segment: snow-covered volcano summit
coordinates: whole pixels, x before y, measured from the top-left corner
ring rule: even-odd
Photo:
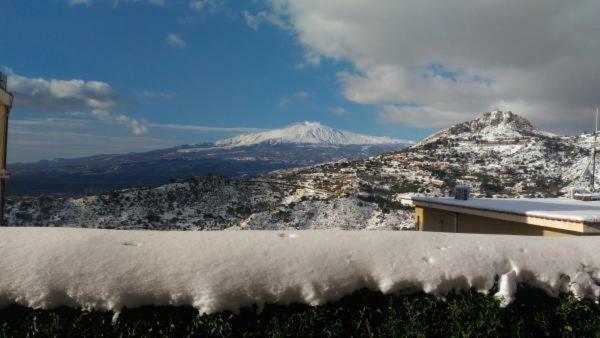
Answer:
[[[238,136],[222,140],[216,142],[216,146],[226,146],[230,147],[245,146],[260,144],[301,144],[324,145],[370,145],[393,144],[412,144],[412,141],[382,137],[363,135],[340,130],[323,125],[317,122],[305,122],[301,123],[296,123],[280,129]]]

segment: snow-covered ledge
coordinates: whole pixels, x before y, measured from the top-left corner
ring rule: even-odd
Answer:
[[[502,276],[498,296],[510,302],[517,282],[523,282],[542,288],[552,295],[571,290],[577,296],[597,300],[600,296],[600,237],[555,238],[412,232],[356,231],[305,231],[291,232],[257,231],[183,232],[124,231],[57,228],[0,228],[0,307],[15,303],[34,308],[48,308],[62,305],[119,312],[121,308],[145,305],[191,305],[203,313],[213,313],[224,310],[235,310],[248,305],[303,303],[316,305],[339,298],[363,287],[388,293],[411,290],[443,295],[453,289],[475,288],[485,293],[493,286],[495,276]]]

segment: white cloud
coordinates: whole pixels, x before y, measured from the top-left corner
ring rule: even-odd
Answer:
[[[146,2],[150,4],[159,6],[163,6],[166,4],[166,0],[116,0],[112,0],[112,3],[114,7],[118,6],[122,3],[135,3]],[[93,0],[69,0],[69,4],[72,6],[81,5],[86,5],[88,6],[92,4]],[[109,1],[105,1],[103,2],[107,2]]]
[[[78,132],[49,129],[12,128],[9,134],[11,151],[8,152],[9,162],[15,162],[36,161],[42,159],[65,158],[72,158],[97,154],[113,154],[140,151],[147,151],[178,145],[175,142],[158,138],[143,136],[127,136],[123,135],[113,136],[91,132]]]
[[[96,81],[86,81],[77,79],[67,80],[36,78],[30,78],[18,75],[13,73],[8,76],[8,87],[15,97],[15,107],[33,108],[47,112],[52,111],[61,111],[91,109],[112,109],[116,104],[116,95],[107,83]]]
[[[200,11],[204,8],[205,4],[206,4],[204,0],[194,0],[189,2],[189,8],[193,10]]]
[[[175,48],[179,48],[181,49],[185,48],[187,44],[186,43],[185,41],[179,34],[175,33],[169,33],[166,38],[166,42],[171,46]]]
[[[285,96],[281,98],[280,99],[278,103],[279,106],[282,107],[288,106],[298,101],[304,100],[310,97],[309,93],[305,91],[298,91],[293,93],[293,94],[289,96]]]
[[[148,126],[152,128],[156,128],[169,129],[190,131],[199,132],[221,132],[244,133],[252,133],[256,132],[265,131],[265,129],[256,128],[236,127],[213,127],[197,125],[175,124],[167,124],[149,123]]]
[[[95,117],[101,121],[120,124],[126,126],[136,135],[142,135],[148,132],[148,127],[138,120],[134,118],[129,117],[123,114],[115,114],[111,112],[106,110],[96,109],[91,112],[91,115]]]
[[[89,5],[91,4],[91,0],[69,0],[69,4],[73,6],[76,5]]]
[[[591,108],[597,104],[597,90],[600,86],[600,69],[597,65],[597,57],[600,53],[600,22],[595,17],[600,11],[600,2],[593,0],[570,1],[552,0],[529,0],[484,1],[476,0],[436,1],[384,0],[378,2],[337,0],[326,1],[312,0],[271,0],[273,16],[286,19],[300,42],[305,46],[308,54],[350,62],[354,68],[339,75],[343,95],[352,102],[373,105],[380,110],[379,118],[422,127],[421,112],[434,119],[436,125],[445,125],[470,118],[476,113],[501,105],[529,117],[542,126],[561,131],[573,131],[591,117]]]
[[[279,100],[278,104],[280,107],[284,107],[289,105],[293,102],[287,97],[283,97]]]
[[[409,124],[417,127],[426,128],[443,128],[448,127],[449,121],[460,121],[465,119],[465,112],[461,111],[437,110],[439,109],[428,107],[420,107],[404,106],[388,104],[382,106],[378,114],[378,121],[385,123],[398,123]]]
[[[348,112],[345,108],[341,107],[330,107],[329,106],[328,111],[334,114],[339,116],[346,115]]]
[[[124,153],[134,151],[144,151],[173,146],[182,143],[172,139],[166,139],[141,135],[133,135],[127,130],[123,128],[115,128],[115,124],[122,124],[113,120],[105,121],[91,118],[90,113],[75,118],[53,117],[21,118],[19,113],[11,116],[9,138],[10,150],[8,154],[10,162],[21,161],[31,161],[43,159],[61,158],[88,156],[101,153]]]
[[[198,125],[178,124],[146,123],[139,128],[153,129],[151,135],[137,135],[133,136],[124,130],[115,130],[114,125],[127,123],[135,126],[135,122],[125,116],[97,113],[96,119],[91,119],[89,114],[79,115],[75,118],[49,117],[25,119],[12,117],[10,122],[11,130],[9,134],[11,149],[9,153],[11,162],[20,161],[30,161],[62,157],[77,157],[103,153],[124,153],[134,151],[145,151],[174,146],[187,143],[178,137],[186,133],[192,133],[192,139],[197,140],[198,134],[209,133],[220,133],[241,134],[265,131],[265,129],[244,127],[215,127]],[[161,132],[170,130],[178,131],[175,138],[166,136]]]
[[[175,95],[171,93],[167,93],[154,91],[148,90],[144,90],[139,93],[139,94],[147,98],[158,99],[171,99],[175,97]]]
[[[214,12],[222,5],[222,1],[220,0],[191,0],[188,5],[190,9],[199,12],[203,11],[204,9],[208,9],[209,11]]]
[[[11,73],[8,77],[8,87],[15,97],[15,108],[29,108],[45,113],[71,113],[75,112],[79,115],[88,115],[93,116],[100,120],[116,122],[129,127],[135,135],[147,133],[147,128],[137,120],[115,112],[117,105],[116,94],[109,84],[98,81],[88,81],[77,79],[67,80],[36,78],[30,78]]]
[[[287,22],[284,17],[275,12],[265,11],[260,11],[254,14],[244,10],[243,14],[247,25],[254,30],[258,30],[261,24],[265,23],[284,29],[288,29],[290,28]]]
[[[87,120],[79,119],[57,118],[40,118],[36,119],[10,119],[10,126],[33,126],[52,127],[50,128],[59,127],[73,127],[80,128],[85,127],[89,125],[91,121]]]
[[[116,121],[117,121],[129,126],[135,135],[139,135],[146,134],[148,131],[147,127],[136,119],[131,118],[122,114],[116,117]]]
[[[202,11],[203,8],[207,5],[207,1],[205,0],[194,0],[189,2],[189,8],[196,11]]]
[[[294,99],[300,100],[301,99],[305,99],[309,97],[311,95],[308,92],[304,91],[297,91],[292,95]]]

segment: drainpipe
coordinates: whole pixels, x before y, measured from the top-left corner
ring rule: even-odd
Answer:
[[[454,214],[454,232],[456,233],[460,232],[458,230],[458,214],[456,211]]]

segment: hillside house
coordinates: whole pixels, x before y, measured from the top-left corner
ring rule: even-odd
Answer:
[[[427,231],[467,233],[502,234],[541,236],[567,236],[600,235],[600,201],[589,202],[565,199],[549,198],[527,199],[494,199],[478,198],[465,200],[443,197],[412,197],[415,208],[415,220],[417,230]]]

